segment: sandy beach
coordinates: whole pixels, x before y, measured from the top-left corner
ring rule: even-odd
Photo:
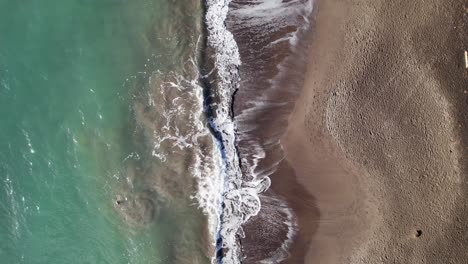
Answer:
[[[280,139],[286,158],[279,166],[277,175],[288,175],[301,186],[287,189],[283,183],[286,179],[272,175],[273,191],[286,196],[298,215],[299,229],[298,238],[293,246],[291,264],[306,263],[334,264],[357,263],[468,263],[468,218],[467,183],[468,119],[467,100],[468,80],[462,54],[467,47],[467,32],[463,25],[467,10],[463,0],[391,1],[359,0],[318,0],[315,4],[314,19],[305,84],[290,118],[286,134]],[[300,206],[301,192],[307,192],[310,208]]]

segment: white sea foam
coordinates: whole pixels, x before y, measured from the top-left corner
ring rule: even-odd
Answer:
[[[288,1],[286,2],[282,0],[258,0],[256,1],[252,1],[252,5],[248,5],[247,8],[239,9],[232,11],[234,15],[238,16],[242,16],[266,20],[275,20],[275,23],[281,22],[280,18],[287,18],[297,14],[298,10],[306,12],[310,12],[312,9],[312,1],[296,0]],[[252,23],[259,23],[256,21],[252,21]]]
[[[279,263],[286,259],[290,256],[289,252],[298,227],[297,226],[296,217],[293,211],[287,204],[284,200],[274,196],[264,197],[264,198],[269,199],[273,204],[277,205],[277,211],[285,216],[285,221],[283,221],[283,224],[286,225],[288,230],[286,235],[287,239],[285,239],[279,248],[275,251],[267,258],[258,262],[261,264],[272,264]]]
[[[20,211],[21,207],[19,202],[18,202],[16,197],[17,195],[14,189],[14,185],[8,174],[7,174],[5,179],[3,183],[4,187],[4,192],[8,198],[7,202],[9,218],[12,219],[11,225],[11,233],[15,239],[19,239],[21,235],[20,228],[20,223],[24,221],[24,218]]]
[[[149,78],[149,83],[153,90],[145,93],[146,98],[145,102],[147,107],[152,107],[158,118],[145,125],[152,127],[152,148],[151,155],[163,162],[176,162],[181,159],[185,159],[186,155],[191,156],[188,175],[195,178],[197,191],[191,194],[191,198],[195,200],[198,205],[207,216],[208,220],[208,229],[212,236],[213,243],[215,242],[219,224],[219,217],[222,213],[221,203],[224,186],[224,177],[221,177],[223,165],[221,148],[217,146],[219,143],[209,130],[205,116],[203,89],[199,82],[200,75],[198,69],[197,61],[192,57],[186,65],[185,71],[167,74],[157,71]],[[132,153],[126,158],[135,158]],[[177,150],[185,154],[176,155]]]
[[[223,241],[216,246],[224,251],[222,261],[213,257],[213,263],[239,264],[241,260],[237,237],[243,234],[242,225],[252,217],[258,214],[261,207],[259,194],[268,189],[271,183],[268,177],[274,170],[257,171],[258,162],[266,156],[262,146],[253,142],[252,149],[255,153],[251,156],[249,161],[241,161],[246,165],[243,176],[240,166],[239,156],[236,147],[236,125],[231,114],[232,97],[239,83],[238,68],[241,64],[238,48],[233,36],[224,26],[228,11],[229,0],[207,0],[206,24],[209,32],[207,44],[215,50],[214,59],[215,69],[206,76],[200,76],[196,59],[190,60],[188,72],[167,74],[156,71],[149,79],[149,86],[155,88],[153,92],[145,92],[144,106],[137,106],[136,111],[140,116],[141,123],[151,128],[149,135],[153,143],[151,153],[154,158],[161,161],[174,160],[174,152],[191,153],[190,176],[195,177],[197,190],[192,196],[208,217],[209,230],[213,241]],[[217,74],[216,97],[220,100],[216,102],[214,118],[208,120],[212,127],[220,136],[212,135],[205,120],[203,88],[199,82],[199,78],[211,76],[213,72]],[[287,215],[288,239],[282,246],[282,250],[275,253],[278,260],[283,257],[294,234],[295,225],[293,212],[284,204],[282,214]],[[279,5],[281,1],[273,0],[256,7],[255,12],[249,12],[248,15],[256,14],[260,16],[274,4]],[[258,101],[254,104],[257,109],[272,106],[266,99],[265,102]],[[149,107],[157,114],[157,118],[145,111],[144,107]],[[295,36],[290,35],[289,42]],[[160,193],[164,196],[164,189]]]
[[[273,46],[284,41],[289,41],[290,44],[294,46],[298,43],[298,35],[304,28],[310,26],[309,17],[313,9],[313,0],[294,0],[290,1],[276,0],[256,0],[247,5],[242,8],[237,8],[231,11],[231,15],[235,17],[246,27],[264,25],[264,30],[268,30],[268,28],[278,28],[290,25],[295,25],[302,24],[296,31],[289,33],[282,37],[270,42],[267,46]],[[304,21],[298,22],[297,19],[300,19]]]
[[[261,207],[260,200],[258,195],[270,187],[270,180],[267,176],[273,172],[277,164],[270,170],[263,171],[259,173],[256,169],[259,161],[265,157],[265,152],[261,146],[253,142],[253,151],[257,154],[250,156],[251,161],[243,160],[243,164],[247,165],[246,175],[242,175],[239,163],[239,158],[236,147],[235,131],[237,129],[230,112],[233,94],[237,88],[239,82],[238,67],[241,63],[238,48],[233,36],[224,26],[228,11],[229,0],[207,0],[207,6],[206,21],[209,33],[208,38],[208,43],[215,51],[215,65],[218,75],[218,90],[216,94],[220,99],[216,111],[216,118],[212,120],[212,127],[221,134],[221,142],[224,153],[224,169],[221,173],[224,180],[223,199],[224,206],[218,227],[218,231],[222,242],[218,249],[228,249],[223,251],[222,263],[240,263],[239,249],[236,236],[243,234],[242,225],[253,216],[257,215]],[[281,0],[259,0],[248,6],[232,11],[234,16],[241,19],[242,23],[265,24],[273,22],[277,25],[283,25],[288,23],[292,14],[299,15],[306,21],[312,9],[312,2],[308,0],[295,0],[285,3]],[[288,216],[288,240],[284,242],[280,252],[275,252],[277,260],[283,258],[295,233],[295,218],[291,210],[285,204],[282,208],[284,214]],[[298,30],[269,44],[274,45],[283,41],[288,41],[292,46],[297,44]],[[269,101],[263,102],[256,101],[252,108],[241,114],[246,115],[251,111],[274,106]],[[264,263],[273,263],[266,259]]]
[[[229,0],[207,0],[207,6],[206,21],[209,33],[208,38],[208,43],[215,51],[215,66],[217,70],[218,85],[216,93],[221,101],[217,104],[216,117],[212,121],[213,128],[221,134],[221,142],[224,153],[224,169],[220,176],[224,178],[223,195],[223,208],[222,215],[219,214],[218,235],[223,243],[217,245],[219,250],[223,250],[222,263],[236,264],[241,262],[239,253],[240,249],[238,245],[237,235],[243,233],[242,225],[252,217],[258,214],[261,206],[258,193],[265,191],[270,186],[270,180],[266,178],[257,178],[253,175],[249,175],[250,182],[244,182],[236,146],[235,132],[236,128],[230,112],[233,95],[239,82],[238,67],[241,63],[238,48],[233,36],[226,28],[224,23],[227,16]],[[213,263],[221,260],[213,259]]]
[[[33,154],[35,153],[35,151],[32,145],[32,144],[29,134],[26,132],[28,131],[22,130],[24,137],[25,135],[26,140],[29,150],[30,153]]]
[[[294,0],[290,1],[276,0],[253,0],[247,5],[239,5],[230,11],[230,15],[241,28],[261,28],[263,34],[267,35],[279,28],[290,27],[296,27],[296,30],[269,42],[265,48],[271,48],[286,41],[289,42],[292,53],[296,52],[296,49],[299,42],[299,36],[309,29],[310,25],[309,18],[313,10],[313,0]],[[255,98],[254,101],[249,102],[250,107],[243,109],[241,114],[236,116],[236,120],[241,121],[244,116],[261,109],[268,105],[273,107],[276,102],[268,102],[268,94],[261,98]],[[289,74],[290,68],[288,65],[284,66],[284,63],[290,58],[286,57],[283,61],[277,64],[279,74],[268,81],[272,89],[283,89],[283,86],[277,87],[277,80],[285,79],[285,75]]]

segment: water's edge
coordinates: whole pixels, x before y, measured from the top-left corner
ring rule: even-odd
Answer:
[[[254,176],[251,181],[247,182],[243,179],[242,169],[236,139],[236,126],[234,122],[233,102],[240,83],[239,68],[241,64],[239,50],[232,33],[228,31],[225,25],[230,1],[220,0],[206,0],[205,20],[207,32],[206,46],[202,74],[202,82],[205,87],[205,109],[207,113],[211,130],[218,142],[223,162],[223,167],[221,171],[221,175],[223,182],[222,198],[219,211],[216,239],[216,263],[241,263],[241,250],[239,238],[243,236],[242,225],[259,212],[261,206],[258,194],[266,190],[271,185],[268,176],[257,180]]]

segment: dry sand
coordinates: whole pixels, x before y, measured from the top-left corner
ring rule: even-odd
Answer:
[[[308,69],[304,89],[290,118],[288,130],[281,140],[287,160],[294,171],[298,182],[314,196],[320,217],[306,220],[298,213],[301,229],[314,228],[310,241],[304,240],[308,251],[304,262],[312,264],[381,263],[468,263],[468,187],[466,178],[468,150],[468,80],[463,59],[467,33],[462,26],[465,9],[464,0],[431,0],[419,1],[397,0],[319,0],[315,8],[315,27],[312,37]]]

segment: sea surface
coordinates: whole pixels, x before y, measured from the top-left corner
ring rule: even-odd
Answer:
[[[0,0],[0,144],[0,263],[174,263],[177,242],[173,235],[180,227],[169,218],[178,218],[183,212],[165,213],[157,222],[151,219],[129,221],[116,210],[116,196],[129,196],[122,190],[130,179],[127,164],[138,148],[135,142],[137,94],[145,90],[152,71],[158,70],[163,76],[180,69],[194,49],[189,46],[197,40],[202,11],[198,1],[185,1],[179,4],[173,1],[137,0],[69,0],[65,1],[45,0]]]
[[[205,0],[66,0],[0,0],[0,263],[166,263],[278,263],[287,258],[295,233],[295,217],[286,200],[268,190],[271,183],[269,177],[280,157],[276,155],[268,163],[269,144],[266,138],[259,140],[252,112],[278,107],[281,102],[258,96],[258,90],[253,84],[258,69],[261,89],[276,88],[280,77],[288,74],[280,67],[290,67],[285,62],[308,26],[311,9],[311,0],[259,0],[245,1]],[[269,233],[249,232],[248,223],[258,223],[259,219],[266,226],[272,227]],[[274,65],[276,70],[269,72],[267,65]]]

